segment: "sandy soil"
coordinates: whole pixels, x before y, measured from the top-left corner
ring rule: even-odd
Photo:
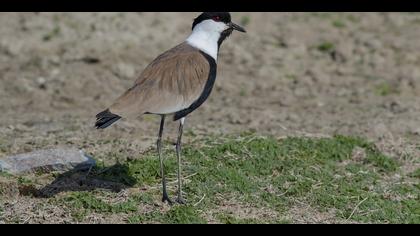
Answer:
[[[238,133],[248,131],[278,136],[295,135],[309,135],[318,136],[340,134],[366,137],[374,142],[394,158],[405,161],[408,172],[417,168],[420,155],[420,28],[420,14],[410,13],[233,13],[233,20],[246,25],[247,35],[235,34],[225,42],[221,49],[218,78],[215,89],[207,103],[188,118],[186,129],[199,135]],[[92,145],[98,140],[115,139],[127,140],[140,149],[146,149],[153,145],[158,127],[158,117],[145,116],[137,120],[125,120],[103,132],[93,129],[95,116],[131,85],[143,68],[161,52],[182,42],[190,33],[192,20],[198,13],[0,13],[0,156],[60,145],[81,147],[92,153],[105,150],[111,146]],[[175,139],[177,124],[172,122],[168,127],[168,137]]]

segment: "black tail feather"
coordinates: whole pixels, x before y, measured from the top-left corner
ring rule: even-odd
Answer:
[[[108,127],[120,119],[121,119],[121,117],[110,112],[109,109],[106,110],[96,115],[97,120],[95,124],[95,127],[98,129],[104,129]]]

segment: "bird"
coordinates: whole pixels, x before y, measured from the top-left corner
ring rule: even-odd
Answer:
[[[176,203],[183,204],[187,203],[183,197],[181,171],[181,141],[186,117],[202,105],[209,97],[214,86],[217,74],[217,64],[220,48],[223,42],[235,31],[246,33],[245,29],[237,24],[233,23],[229,12],[203,12],[193,20],[192,32],[185,41],[160,55],[147,66],[136,80],[133,86],[124,93],[107,109],[96,115],[95,128],[100,129],[105,129],[121,119],[135,119],[146,114],[160,115],[160,126],[156,143],[160,164],[160,172],[162,183],[162,202],[174,203],[168,196],[166,183],[164,161],[162,154],[162,139],[166,116],[172,116],[174,121],[179,121],[178,135],[176,144],[177,166],[177,177],[178,183]]]

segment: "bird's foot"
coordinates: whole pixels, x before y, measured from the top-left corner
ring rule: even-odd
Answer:
[[[178,197],[175,201],[177,201],[175,202],[181,205],[185,205],[186,203],[186,202],[182,197]]]
[[[162,201],[163,203],[167,202],[169,205],[173,205],[173,201],[169,198],[167,194],[163,194]]]

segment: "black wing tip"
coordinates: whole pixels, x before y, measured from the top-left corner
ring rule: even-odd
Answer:
[[[121,117],[119,116],[110,112],[109,109],[106,110],[96,115],[97,120],[96,121],[95,125],[96,129],[104,129],[108,127],[117,121],[123,117]]]
[[[113,115],[115,115],[108,110],[110,109],[107,109],[97,114],[96,117],[98,119],[105,117],[108,117]]]

